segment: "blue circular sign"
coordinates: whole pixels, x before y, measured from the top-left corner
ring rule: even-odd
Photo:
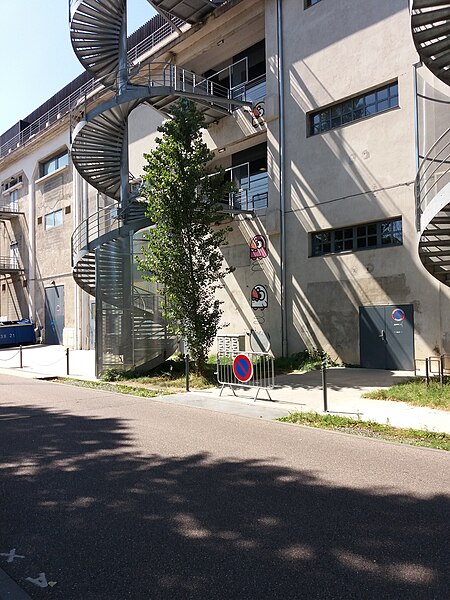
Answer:
[[[405,314],[403,310],[399,308],[395,308],[392,312],[391,315],[393,320],[397,322],[400,322],[404,320],[405,316]]]
[[[233,364],[233,372],[237,380],[244,383],[250,380],[253,376],[253,366],[251,360],[244,354],[240,354],[235,357]]]

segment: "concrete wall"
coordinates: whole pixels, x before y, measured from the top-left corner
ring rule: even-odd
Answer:
[[[424,270],[418,258],[413,186],[416,170],[413,67],[418,58],[411,38],[409,13],[406,0],[340,1],[338,9],[332,0],[325,0],[306,10],[295,0],[285,0],[282,5],[284,64],[285,158],[287,354],[309,347],[322,347],[334,357],[349,363],[359,363],[359,306],[406,303],[414,304],[416,357],[448,349],[447,334],[441,326],[449,317],[449,292]],[[221,12],[170,48],[170,60],[199,72],[228,63],[234,54],[266,37],[267,93],[265,100],[265,123],[256,126],[248,110],[241,109],[211,125],[203,137],[212,150],[222,149],[215,163],[230,166],[232,153],[268,141],[269,205],[252,219],[241,217],[234,218],[228,246],[223,249],[226,264],[236,267],[234,273],[228,276],[219,295],[224,302],[223,333],[241,333],[260,328],[268,334],[277,355],[283,350],[281,336],[280,137],[276,1],[268,0],[264,3],[247,1]],[[320,230],[350,226],[402,216],[404,245],[321,257],[310,257],[310,233]],[[310,138],[307,113],[378,87],[398,79],[400,107]],[[249,243],[256,234],[266,237],[268,257],[251,260]],[[251,308],[251,290],[258,285],[266,286],[269,304],[264,310]]]
[[[10,319],[30,317],[42,328],[45,324],[45,289],[54,286],[64,286],[64,320],[63,343],[71,348],[80,347],[78,330],[81,295],[77,290],[72,276],[70,243],[72,232],[82,218],[82,207],[83,185],[79,184],[76,190],[71,164],[41,178],[40,164],[60,152],[68,149],[69,141],[67,122],[59,127],[45,133],[5,159],[0,166],[0,181],[4,181],[13,175],[21,173],[23,178],[23,186],[20,190],[19,209],[24,212],[20,217],[3,223],[3,234],[0,238],[1,255],[9,256],[9,244],[12,239],[18,242],[20,261],[24,268],[23,274],[3,277],[0,293],[1,306],[0,313]],[[45,228],[45,215],[62,209],[63,217],[62,225],[49,229]],[[90,193],[90,206],[85,212],[92,211],[95,205],[95,197]]]

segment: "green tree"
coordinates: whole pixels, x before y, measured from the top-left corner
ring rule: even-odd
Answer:
[[[220,303],[215,297],[215,292],[221,285],[221,281],[232,269],[223,267],[223,256],[219,248],[225,244],[229,228],[214,226],[221,220],[220,206],[230,189],[230,184],[225,181],[223,170],[210,171],[207,166],[214,156],[202,140],[201,131],[205,126],[203,116],[191,101],[181,98],[172,109],[173,118],[157,129],[163,135],[156,139],[156,148],[144,156],[146,160],[143,191],[147,204],[146,214],[155,225],[146,235],[147,245],[138,261],[140,270],[146,273],[144,278],[156,282],[165,299],[163,309],[171,331],[186,339],[198,372],[203,374],[208,353],[217,332],[221,315]]]

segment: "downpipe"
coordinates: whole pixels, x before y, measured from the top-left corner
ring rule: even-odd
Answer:
[[[283,42],[282,13],[282,9],[281,0],[277,0],[277,37],[278,71],[279,117],[279,153],[280,175],[280,267],[281,289],[280,297],[281,311],[281,344],[282,356],[288,356],[287,323],[286,298],[286,220],[285,197],[285,122],[284,99],[284,65]]]

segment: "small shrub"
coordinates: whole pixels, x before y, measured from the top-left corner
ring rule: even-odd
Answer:
[[[107,382],[117,381],[121,379],[123,375],[120,371],[114,368],[110,368],[105,370],[101,376],[101,380]]]

